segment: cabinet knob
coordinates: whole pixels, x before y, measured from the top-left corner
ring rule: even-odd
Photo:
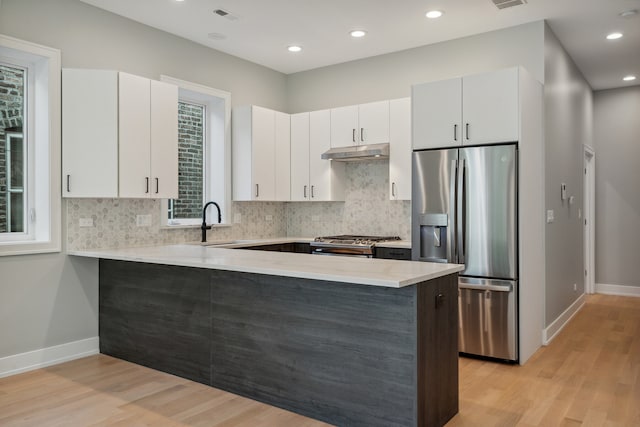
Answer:
[[[441,307],[444,303],[445,299],[445,295],[442,293],[440,293],[436,295],[435,302],[435,307],[437,308]]]

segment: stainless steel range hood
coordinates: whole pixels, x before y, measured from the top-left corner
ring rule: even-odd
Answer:
[[[332,148],[321,155],[322,159],[337,161],[359,161],[381,159],[389,159],[389,144],[387,143],[378,144],[363,145],[340,147]]]

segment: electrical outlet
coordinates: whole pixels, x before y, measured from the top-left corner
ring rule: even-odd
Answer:
[[[241,213],[235,213],[233,218],[233,222],[237,224],[240,224],[242,219],[242,217]]]
[[[266,221],[273,221],[273,215],[266,215],[265,218]]]
[[[146,215],[137,215],[136,218],[136,226],[141,227],[150,227],[151,225],[152,220],[152,216],[148,214]]]
[[[573,285],[573,290],[576,291],[577,291],[577,285],[575,282]]]
[[[93,218],[80,218],[79,221],[79,227],[93,227],[94,225]]]
[[[320,216],[318,215],[312,215],[311,219],[315,222],[319,222],[320,220]]]

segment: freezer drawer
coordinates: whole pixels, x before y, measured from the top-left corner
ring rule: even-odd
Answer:
[[[516,304],[517,298],[517,281],[483,279],[459,277],[459,351],[466,354],[477,355],[513,361],[517,361],[517,309]]]

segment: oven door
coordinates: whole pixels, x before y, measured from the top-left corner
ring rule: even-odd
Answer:
[[[338,246],[319,246],[312,243],[311,246],[311,253],[315,255],[336,256],[346,256],[366,258],[373,258],[373,252],[371,248],[356,247]]]

